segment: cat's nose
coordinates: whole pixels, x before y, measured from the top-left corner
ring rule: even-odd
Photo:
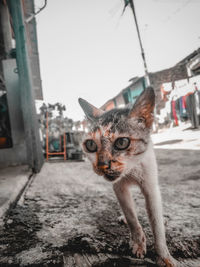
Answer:
[[[98,162],[98,168],[102,170],[109,169],[111,168],[111,161],[109,160],[107,161],[102,161]]]

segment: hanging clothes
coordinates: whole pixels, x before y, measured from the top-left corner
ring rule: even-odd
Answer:
[[[200,115],[200,105],[199,96],[199,92],[197,91],[194,93],[196,105],[196,111],[197,115]]]
[[[186,100],[184,96],[182,97],[180,97],[179,100],[179,112],[181,121],[186,121],[188,117],[187,115],[186,108]]]
[[[195,93],[192,93],[187,96],[186,102],[188,115],[191,121],[192,127],[193,128],[198,128],[199,124],[199,119],[197,113],[196,104]]]
[[[165,101],[169,100],[168,99],[168,97],[167,97],[170,93],[172,90],[172,82],[168,82],[170,83],[163,83],[161,86],[161,98]]]
[[[199,89],[197,89],[194,94],[195,96],[196,106],[196,110],[198,122],[198,127],[200,124],[200,91],[197,90]]]
[[[171,108],[172,110],[171,115],[173,116],[171,116],[174,121],[175,126],[178,126],[178,119],[176,111],[176,102],[177,101],[173,100],[171,102]]]
[[[185,111],[186,113],[186,106],[187,108],[186,103],[186,98],[187,96],[186,95],[182,97],[182,107]]]

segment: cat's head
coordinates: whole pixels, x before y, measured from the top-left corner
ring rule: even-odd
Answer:
[[[84,111],[88,120],[90,121],[91,127],[90,131],[87,135],[83,143],[83,149],[92,163],[94,171],[99,175],[103,175],[108,181],[114,181],[125,173],[128,162],[136,160],[146,151],[148,145],[151,128],[153,121],[153,112],[155,104],[155,96],[153,88],[148,87],[139,97],[133,106],[122,108],[116,108],[106,112],[93,106],[86,101],[80,98],[79,103]]]

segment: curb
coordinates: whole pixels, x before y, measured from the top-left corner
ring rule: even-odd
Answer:
[[[0,193],[1,197],[0,210],[0,224],[1,224],[10,208],[15,206],[18,201],[29,183],[30,178],[31,180],[32,175],[32,171],[28,170],[26,173],[20,174],[19,174],[15,177],[4,178],[1,184]]]

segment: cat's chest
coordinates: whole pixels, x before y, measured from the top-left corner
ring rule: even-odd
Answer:
[[[137,163],[136,165],[132,164],[132,166],[127,168],[124,173],[124,174],[121,178],[121,180],[128,181],[133,184],[137,184],[139,185],[143,184],[143,183],[145,179],[145,170],[142,163]]]

